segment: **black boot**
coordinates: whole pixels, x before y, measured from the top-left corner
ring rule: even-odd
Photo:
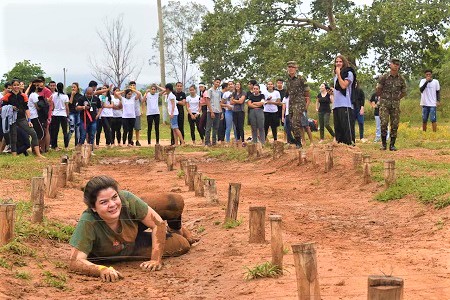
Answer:
[[[396,138],[392,137],[391,137],[390,141],[390,145],[389,150],[392,151],[397,151],[396,146],[395,148],[395,144]]]
[[[380,150],[386,150],[387,148],[386,136],[382,136],[381,138],[382,142],[382,147],[381,145]]]

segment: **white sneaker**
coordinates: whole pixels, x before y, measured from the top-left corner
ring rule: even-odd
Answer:
[[[364,138],[363,138],[360,140],[362,143],[366,143],[368,140]]]
[[[4,151],[3,149],[3,153],[11,153],[11,146],[10,145],[6,145]]]

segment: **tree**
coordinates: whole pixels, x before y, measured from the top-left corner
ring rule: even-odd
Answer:
[[[41,76],[45,77],[45,73],[41,68],[40,64],[35,64],[30,62],[30,60],[24,60],[24,61],[16,63],[14,67],[8,72],[3,75],[3,79],[1,81],[2,86],[4,83],[16,78],[27,83],[32,82],[36,77]],[[46,80],[47,82],[51,81],[51,77],[47,77]]]
[[[120,88],[125,81],[131,77],[132,80],[137,80],[142,68],[142,62],[139,66],[133,59],[133,51],[136,45],[132,31],[126,29],[123,20],[123,16],[122,14],[110,21],[108,19],[105,23],[105,32],[97,31],[97,33],[104,47],[104,56],[100,63],[91,59],[91,64],[93,69],[92,74],[96,79],[103,83],[107,83],[111,82],[116,86]]]
[[[191,39],[194,32],[199,29],[202,16],[207,13],[207,8],[203,5],[194,2],[190,2],[183,4],[179,1],[169,1],[169,4],[163,6],[163,20],[165,55],[166,63],[169,75],[176,80],[181,82],[185,86],[193,82],[198,73],[198,65],[191,61],[191,56],[187,49],[187,42]],[[153,40],[153,49],[159,49],[159,33]],[[151,61],[157,61],[153,57]]]
[[[426,64],[434,61],[432,55],[439,46],[450,19],[448,0],[374,0],[371,5],[357,6],[352,1],[342,0],[313,0],[307,13],[299,0],[242,0],[238,2],[229,0],[216,0],[213,12],[207,14],[202,21],[201,29],[195,33],[188,46],[192,59],[201,61],[200,68],[203,72],[205,80],[211,80],[214,76],[266,80],[285,74],[285,63],[290,60],[298,60],[302,73],[319,81],[330,80],[333,58],[339,53],[346,55],[359,71],[364,70],[373,73],[386,70],[388,58],[395,56],[402,60],[402,70],[409,72],[416,72]]]

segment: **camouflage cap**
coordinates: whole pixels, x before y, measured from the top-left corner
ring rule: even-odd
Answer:
[[[390,61],[391,63],[400,64],[401,63],[400,59],[396,58],[391,58]]]
[[[297,62],[295,61],[289,61],[288,63],[287,61],[287,66],[290,67],[290,66],[295,67],[297,67]]]

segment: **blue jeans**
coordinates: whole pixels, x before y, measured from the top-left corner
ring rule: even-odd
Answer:
[[[355,120],[357,120],[359,127],[359,131],[360,139],[363,139],[364,137],[364,115],[361,115],[359,110],[358,109],[354,109],[354,114]],[[356,134],[356,130],[354,130],[355,132]]]
[[[285,133],[287,138],[287,142],[291,144],[295,143],[295,140],[293,136],[292,137],[291,126],[289,116],[290,115],[286,115],[285,117],[284,126]]]
[[[67,138],[68,144],[73,133],[75,133],[75,145],[77,145],[79,144],[80,132],[80,115],[77,111],[77,113],[70,113],[69,116],[69,131],[67,137]]]
[[[426,106],[422,106],[422,115],[423,123],[425,123],[429,120],[427,119],[430,118],[430,120],[433,124],[434,123],[437,121],[436,111],[436,107]]]
[[[81,123],[80,130],[80,139],[79,144],[84,144],[84,141],[85,143],[87,132],[89,135],[89,139],[88,143],[92,145],[94,144],[94,142],[96,134],[97,123],[96,121],[92,121],[94,122],[86,123],[86,127],[88,128],[85,128],[84,123]]]
[[[376,137],[375,135],[376,140],[380,140],[381,138],[381,121],[379,116],[375,116],[376,126]],[[387,139],[389,139],[389,131],[388,129],[387,135]]]
[[[233,111],[229,110],[226,110],[225,113],[226,130],[225,131],[225,140],[228,144],[230,142],[231,128],[232,130],[233,124]],[[235,136],[236,138],[236,133]]]

